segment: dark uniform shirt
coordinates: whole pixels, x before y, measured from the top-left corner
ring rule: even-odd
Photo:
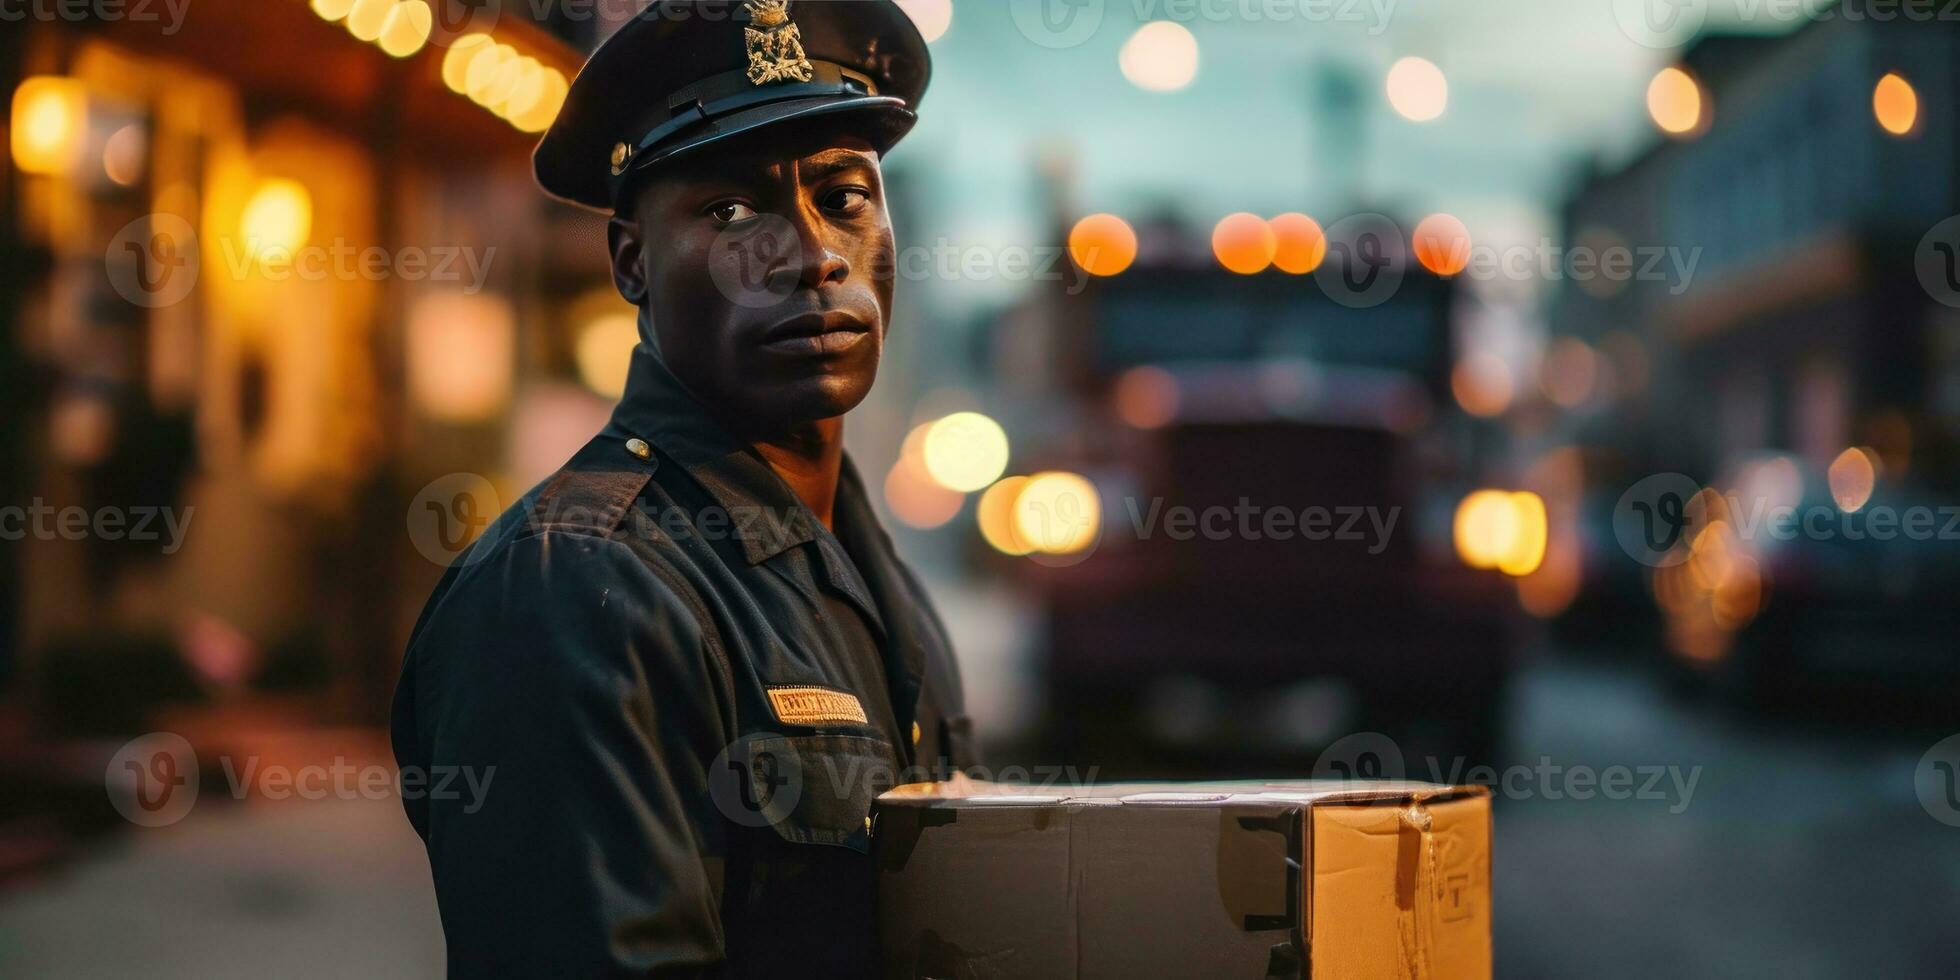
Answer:
[[[870,799],[893,782],[937,778],[975,761],[949,641],[919,582],[896,556],[847,457],[828,531],[752,449],[731,438],[647,351],[635,352],[627,391],[609,426],[556,474],[503,515],[444,576],[412,635],[393,713],[394,750],[404,771],[427,771],[426,792],[403,791],[410,821],[427,843],[453,976],[867,976],[875,972],[874,870],[868,852]],[[468,766],[488,782],[478,800],[454,791],[467,781],[443,774]]]

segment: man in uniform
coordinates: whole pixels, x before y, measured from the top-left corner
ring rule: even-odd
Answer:
[[[405,805],[429,852],[453,976],[861,976],[877,972],[869,804],[895,778],[934,778],[973,763],[956,664],[923,588],[897,557],[841,444],[843,415],[867,395],[886,339],[895,256],[880,183],[880,158],[910,127],[930,71],[926,47],[906,15],[889,0],[830,2],[659,0],[594,52],[534,157],[539,183],[554,196],[609,212],[614,282],[641,313],[625,397],[606,429],[508,512],[444,576],[411,637],[392,719],[398,763],[429,778]],[[478,800],[442,792],[443,776],[469,766],[489,782]]]

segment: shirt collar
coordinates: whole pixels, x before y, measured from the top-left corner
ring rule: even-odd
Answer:
[[[758,564],[817,538],[819,521],[753,448],[730,434],[643,343],[633,349],[625,392],[611,419],[611,430],[617,438],[643,438],[688,472],[724,511],[743,546],[749,564]]]

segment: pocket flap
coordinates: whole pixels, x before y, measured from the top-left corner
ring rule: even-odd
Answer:
[[[767,800],[772,823],[779,835],[790,842],[842,846],[862,852],[869,852],[868,819],[874,797],[896,785],[895,753],[890,745],[881,739],[851,735],[812,735],[808,736],[766,736],[752,741],[748,771],[754,800]]]

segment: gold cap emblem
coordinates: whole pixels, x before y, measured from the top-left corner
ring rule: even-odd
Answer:
[[[801,43],[800,29],[789,19],[788,9],[790,0],[746,0],[744,7],[750,18],[750,25],[743,30],[748,59],[747,78],[756,85],[794,81],[807,83],[814,75]]]

